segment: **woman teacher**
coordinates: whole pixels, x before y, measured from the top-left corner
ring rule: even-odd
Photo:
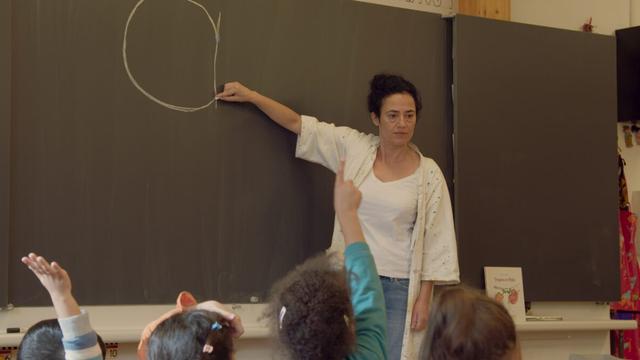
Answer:
[[[381,280],[385,297],[387,318],[387,351],[390,359],[416,359],[423,338],[434,284],[448,284],[460,281],[451,203],[445,179],[439,167],[433,160],[422,155],[416,146],[411,143],[422,105],[418,92],[414,85],[400,76],[379,74],[371,79],[368,106],[371,120],[378,129],[378,135],[366,134],[347,127],[337,127],[308,116],[301,116],[289,108],[236,82],[227,83],[216,99],[231,102],[248,102],[254,104],[275,122],[298,135],[295,157],[321,164],[336,173],[341,159],[345,160],[345,178],[350,178],[363,194],[362,202],[358,211],[366,240],[374,257]],[[341,253],[345,247],[338,221],[335,221],[331,249]]]

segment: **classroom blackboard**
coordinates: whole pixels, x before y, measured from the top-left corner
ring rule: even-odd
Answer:
[[[294,158],[295,136],[273,124],[254,107],[244,104],[212,104],[198,111],[184,112],[162,106],[136,88],[125,70],[123,51],[124,30],[128,21],[126,56],[128,68],[140,87],[159,100],[185,109],[207,105],[217,85],[235,79],[294,108],[299,112],[373,133],[366,107],[368,80],[377,72],[386,71],[406,75],[422,92],[424,107],[414,140],[421,150],[440,164],[450,182],[452,173],[449,53],[445,22],[437,15],[345,0],[243,0],[200,1],[156,0],[138,1],[22,0],[11,2],[11,65],[2,64],[1,71],[12,73],[10,126],[3,116],[0,164],[10,174],[0,182],[0,191],[10,183],[11,210],[0,207],[1,224],[11,224],[8,242],[3,225],[1,245],[8,243],[8,300],[16,306],[44,305],[50,303],[46,293],[18,259],[30,250],[60,261],[74,277],[74,293],[82,304],[137,304],[173,302],[179,290],[189,289],[199,298],[215,298],[230,302],[247,302],[254,296],[263,301],[272,282],[309,256],[328,247],[333,226],[332,197],[333,175],[324,168]],[[5,148],[6,134],[10,134],[11,152]]]
[[[463,16],[457,16],[453,22],[454,74],[454,140],[455,217],[463,282],[483,288],[483,266],[521,266],[523,270],[526,300],[615,300],[620,298],[618,223],[617,217],[616,106],[616,72],[615,41],[613,37]]]

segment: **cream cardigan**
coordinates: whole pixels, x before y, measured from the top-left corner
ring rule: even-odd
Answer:
[[[417,332],[410,330],[413,305],[419,293],[422,280],[431,280],[437,285],[459,283],[459,269],[457,255],[457,248],[449,192],[443,175],[437,164],[431,159],[421,155],[421,160],[418,184],[418,211],[414,228],[411,238],[411,251],[410,280],[408,296],[407,312],[401,359],[412,360],[418,357],[425,331]],[[372,169],[380,139],[373,134],[365,134],[347,127],[337,127],[332,124],[321,122],[314,118],[303,115],[300,133],[297,140],[296,157],[320,164],[336,173],[340,159],[345,159],[345,178],[353,180],[355,186],[359,186]],[[344,250],[344,241],[338,220],[334,218],[334,231],[330,250],[342,254]],[[412,144],[412,148],[419,153],[418,149]]]

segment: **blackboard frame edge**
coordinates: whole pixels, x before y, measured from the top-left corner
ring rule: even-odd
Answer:
[[[0,30],[0,133],[0,170],[4,175],[0,177],[0,308],[6,307],[9,299],[9,277],[8,273],[9,263],[10,211],[10,190],[11,168],[10,145],[12,103],[11,102],[11,67],[12,61],[11,57],[12,39],[12,0],[0,1],[0,24],[4,24]]]
[[[458,209],[461,207],[460,198],[457,193],[458,191],[458,185],[459,171],[457,157],[458,159],[456,132],[458,125],[459,110],[457,104],[459,85],[458,77],[459,75],[457,69],[459,56],[457,47],[458,25],[457,18],[466,16],[458,14],[448,20],[448,29],[450,38],[451,74],[451,98],[452,142],[453,185],[452,194],[452,200],[454,215],[454,226],[456,237],[458,256],[460,257],[462,246],[462,240],[460,237],[461,232],[459,226],[460,221]],[[463,269],[461,260],[459,261],[461,280],[463,283],[462,274]],[[468,285],[474,286],[473,283]]]
[[[441,18],[444,22],[444,57],[446,77],[445,76],[444,99],[446,103],[444,108],[445,112],[444,116],[446,117],[445,122],[447,126],[447,132],[451,139],[450,148],[448,154],[448,160],[449,168],[447,171],[451,178],[447,180],[454,214],[455,216],[455,165],[454,120],[454,96],[453,92],[454,80],[453,47],[453,18]]]

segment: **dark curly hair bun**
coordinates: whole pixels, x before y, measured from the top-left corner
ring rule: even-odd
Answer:
[[[383,100],[390,95],[401,93],[407,93],[413,97],[416,107],[416,112],[418,115],[422,107],[422,103],[420,95],[415,86],[410,82],[399,75],[385,74],[382,73],[374,75],[370,82],[370,91],[368,97],[368,109],[370,113],[374,112],[379,118]]]

